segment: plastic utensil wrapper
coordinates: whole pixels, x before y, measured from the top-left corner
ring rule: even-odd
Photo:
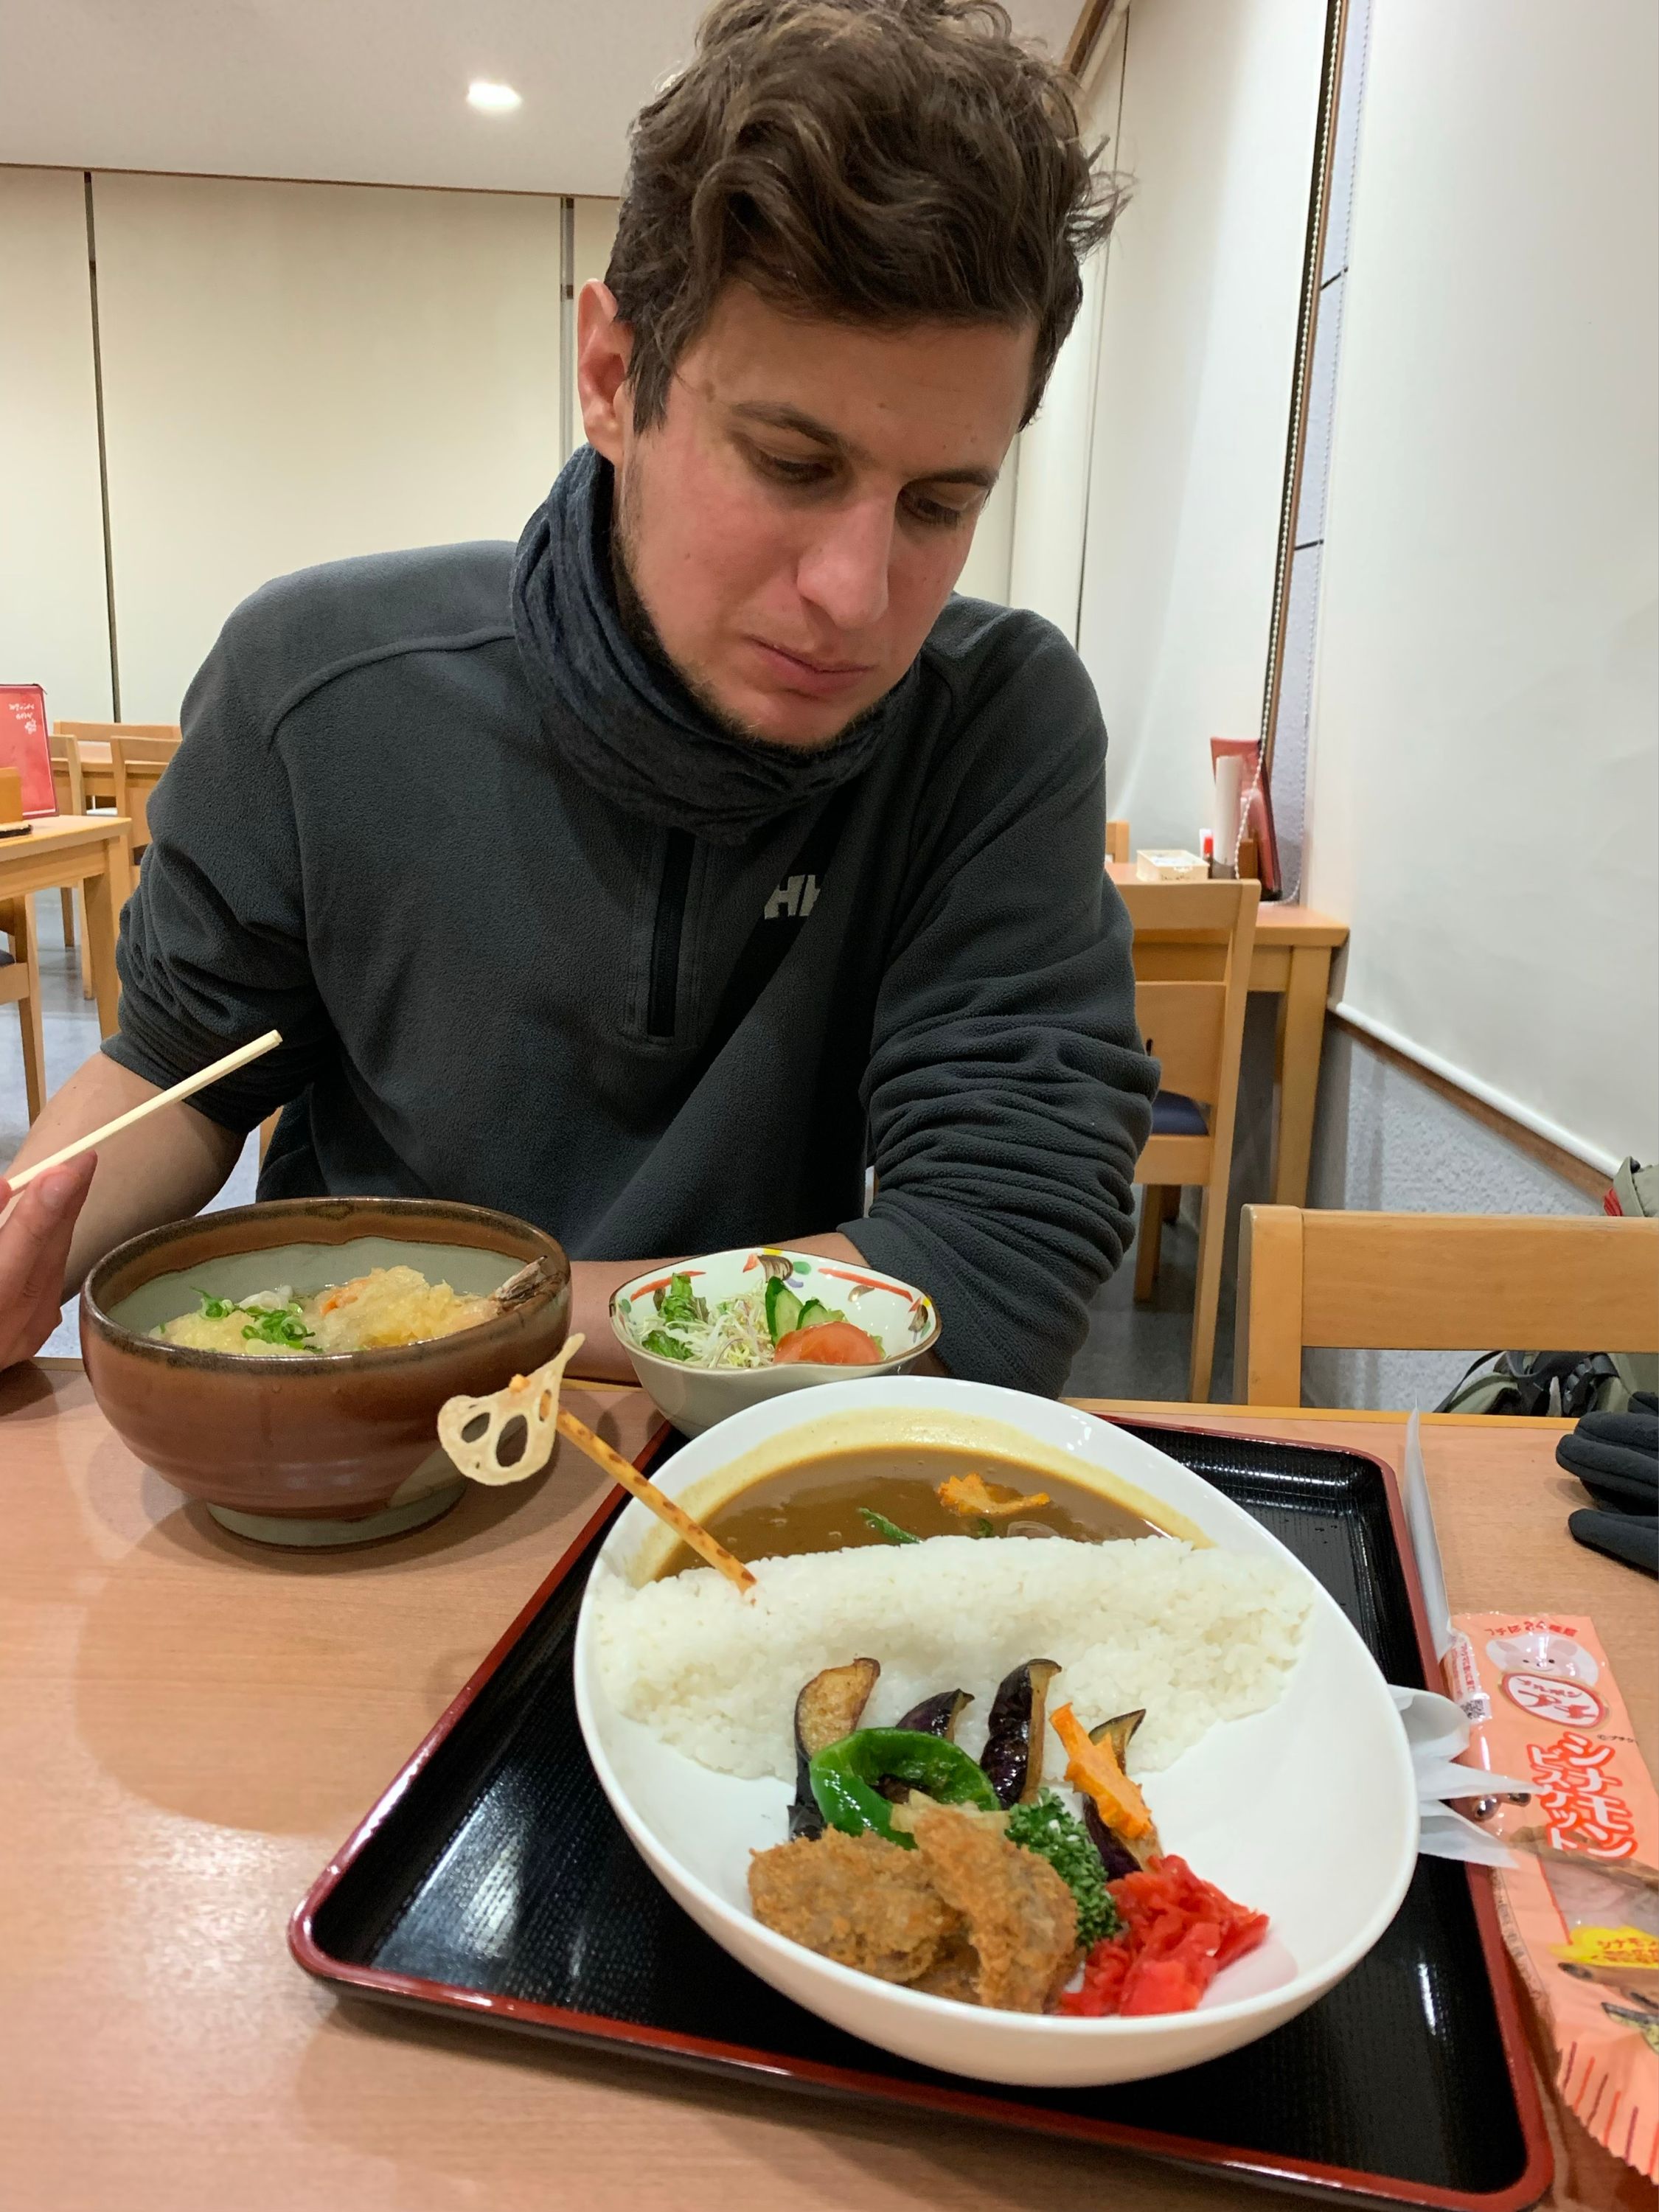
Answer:
[[[1450,1693],[1476,1725],[1472,1752],[1492,1773],[1528,1778],[1531,1801],[1480,1807],[1487,1825],[1510,1848],[1515,1863],[1492,1874],[1505,1939],[1554,2045],[1557,2088],[1564,2102],[1602,2145],[1647,2178],[1659,2178],[1659,1800],[1634,1740],[1626,1709],[1591,1623],[1582,1616],[1459,1613],[1445,1662]]]

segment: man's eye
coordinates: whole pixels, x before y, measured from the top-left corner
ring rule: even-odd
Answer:
[[[828,471],[826,464],[820,460],[792,459],[769,453],[756,448],[753,457],[762,470],[775,480],[787,484],[806,486],[823,482]]]
[[[915,495],[907,496],[906,507],[914,520],[930,529],[949,529],[969,524],[976,516],[980,501],[964,507],[953,507]]]

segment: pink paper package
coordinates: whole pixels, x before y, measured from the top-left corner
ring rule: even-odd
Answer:
[[[1494,1871],[1494,1888],[1506,1942],[1551,2037],[1561,2100],[1604,2147],[1649,2179],[1659,2179],[1659,1800],[1633,1738],[1626,1709],[1589,1620],[1570,1616],[1457,1614],[1446,1662],[1449,1692],[1474,1724],[1470,1756],[1497,1774],[1531,1782],[1529,1802],[1501,1802],[1485,1824],[1509,1846],[1516,1864]]]

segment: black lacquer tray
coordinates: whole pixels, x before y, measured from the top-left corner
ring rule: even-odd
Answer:
[[[301,1966],[355,1993],[784,2087],[1031,2130],[1097,2148],[1104,2179],[1114,2149],[1129,2149],[1316,2195],[1505,2212],[1534,2203],[1552,2177],[1549,2143],[1485,1872],[1424,1858],[1390,1929],[1359,1966],[1315,2007],[1261,2041],[1201,2067],[1142,2083],[1056,2093],[968,2082],[892,2057],[817,2020],[750,1975],[683,1915],[636,1856],[593,1778],[577,1725],[569,1662],[578,1608],[594,1550],[625,1495],[618,1489],[599,1510],[295,1911],[289,1942]],[[1431,1654],[1394,1477],[1379,1461],[1352,1451],[1125,1424],[1214,1484],[1283,1540],[1335,1597],[1394,1683],[1423,1686]],[[659,1462],[680,1440],[664,1431],[640,1464]]]

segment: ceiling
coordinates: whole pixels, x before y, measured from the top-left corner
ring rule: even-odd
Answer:
[[[615,195],[623,183],[628,121],[689,51],[702,0],[7,0],[0,36],[0,161],[15,163]],[[1061,52],[1078,15],[1079,0],[1007,0],[1018,31]],[[524,105],[507,115],[479,114],[465,103],[467,84],[480,76],[512,84]]]

